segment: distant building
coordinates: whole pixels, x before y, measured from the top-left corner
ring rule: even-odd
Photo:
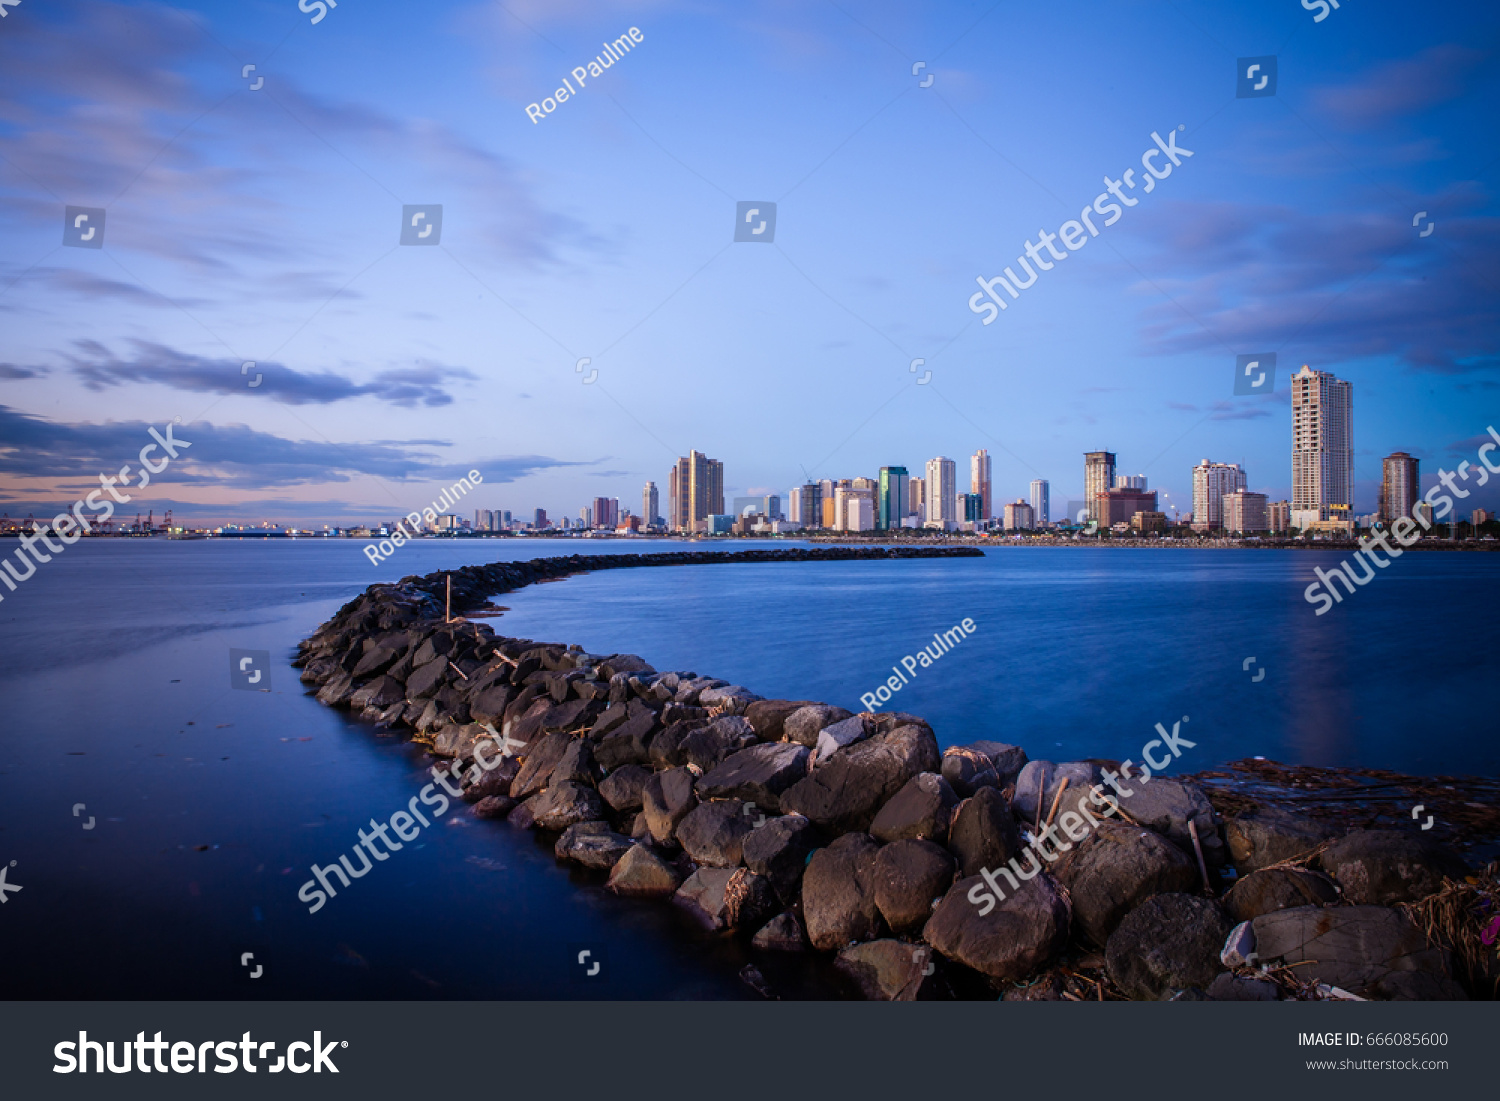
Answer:
[[[1167,529],[1167,518],[1163,512],[1155,511],[1138,511],[1131,517],[1130,524],[1132,530],[1141,534],[1147,534],[1163,532]]]
[[[669,480],[669,509],[668,526],[674,531],[697,532],[706,530],[708,517],[724,513],[723,477],[723,464],[695,450],[688,457],[680,458],[672,469]]]
[[[1293,512],[1316,513],[1318,519],[1336,519],[1332,510],[1351,508],[1353,495],[1352,385],[1328,372],[1316,371],[1305,365],[1292,378],[1293,448]]]
[[[1419,482],[1419,460],[1404,452],[1398,451],[1382,459],[1382,481],[1378,513],[1381,520],[1388,525],[1403,517],[1409,518],[1420,495]]]
[[[1005,505],[1003,511],[1003,526],[1005,531],[1032,530],[1036,527],[1034,513],[1031,505],[1019,499]]]
[[[1291,524],[1291,515],[1290,502],[1286,500],[1267,503],[1267,512],[1268,530],[1273,534],[1284,534],[1289,532]]]
[[[1222,497],[1222,526],[1225,531],[1239,533],[1262,533],[1270,530],[1266,495],[1246,490],[1239,490]]]
[[[601,528],[612,530],[618,525],[619,517],[618,498],[595,497],[591,506],[592,516],[592,525],[596,528]]]
[[[1476,509],[1472,511],[1471,522],[1476,529],[1494,518],[1494,514],[1488,510],[1482,509]]]
[[[935,521],[942,522],[946,531],[948,523],[956,524],[959,520],[958,496],[956,478],[956,465],[954,461],[945,457],[939,456],[926,463],[926,488],[927,504],[926,521],[929,526]]]
[[[821,527],[830,530],[841,530],[841,506],[837,495],[839,491],[852,488],[852,482],[848,479],[840,479],[836,482],[826,479],[821,483],[823,488],[822,505],[822,518]]]
[[[548,527],[549,523],[545,509],[537,508],[534,513],[533,527],[539,530]]]
[[[712,514],[705,518],[703,531],[707,534],[716,535],[731,534],[736,517],[726,514]]]
[[[1114,488],[1098,495],[1094,504],[1094,513],[1101,527],[1112,527],[1117,524],[1128,524],[1137,511],[1157,511],[1157,494],[1153,491],[1122,488]]]
[[[832,529],[836,531],[861,530],[872,530],[874,526],[875,506],[875,490],[869,486],[849,484],[845,485],[841,484],[835,490]],[[851,518],[860,515],[858,508],[853,502],[866,501],[869,505],[870,519],[868,527],[862,528],[851,527]],[[867,482],[874,484],[872,479],[855,479],[854,482]]]
[[[1206,459],[1192,469],[1193,499],[1193,511],[1192,526],[1195,531],[1203,532],[1222,529],[1223,525],[1223,498],[1225,494],[1245,489],[1247,485],[1246,472],[1236,464],[1217,463]]]
[[[1098,495],[1109,491],[1114,485],[1116,456],[1112,453],[1105,451],[1085,452],[1085,506],[1088,511],[1088,520],[1103,522],[1098,510]]]
[[[986,449],[979,449],[970,459],[970,493],[981,497],[978,516],[965,515],[966,520],[987,520],[993,517],[991,489],[991,459]]]
[[[805,528],[814,529],[821,527],[821,485],[816,482],[810,482],[792,492],[792,509],[789,519]]]
[[[1147,490],[1147,480],[1145,475],[1115,475],[1113,488],[1143,491]]]
[[[909,492],[909,506],[907,515],[916,517],[916,526],[920,527],[926,521],[926,481],[924,477],[911,477],[908,482]]]
[[[983,494],[975,492],[963,494],[961,498],[962,517],[963,521],[979,525],[987,519],[985,515],[985,498]]]
[[[644,523],[649,526],[658,525],[662,522],[660,511],[659,493],[657,485],[654,481],[649,481],[644,485],[642,502]]]
[[[858,532],[873,530],[875,526],[875,501],[862,489],[853,489],[846,501],[845,510],[844,530]]]
[[[905,466],[887,466],[881,468],[877,493],[876,527],[881,530],[898,529],[909,510],[909,475]]]
[[[1050,522],[1050,486],[1047,480],[1038,479],[1030,482],[1030,503],[1032,508],[1034,524],[1039,528],[1047,526]]]

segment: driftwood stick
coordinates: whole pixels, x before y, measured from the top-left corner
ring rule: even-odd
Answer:
[[[1199,870],[1202,877],[1205,894],[1212,896],[1212,890],[1207,872],[1203,852],[1194,821],[1189,817],[1188,824],[1188,829],[1196,856]]]
[[[1050,826],[1056,814],[1058,806],[1070,782],[1070,778],[1065,777],[1062,782],[1056,795],[1055,796],[1046,820],[1046,825]]]

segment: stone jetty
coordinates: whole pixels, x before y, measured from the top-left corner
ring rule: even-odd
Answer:
[[[933,728],[914,714],[853,712],[814,700],[765,699],[745,687],[684,671],[658,672],[642,657],[497,636],[488,626],[461,619],[494,596],[535,582],[611,568],[980,556],[973,548],[860,547],[574,556],[469,567],[370,587],[302,643],[296,663],[319,700],[425,744],[445,776],[459,777],[470,813],[554,838],[557,859],[597,871],[600,889],[677,906],[707,935],[745,937],[764,963],[816,952],[831,955],[853,995],[898,1000],[1001,996],[1008,1000],[1368,1000],[1493,998],[1500,975],[1494,947],[1480,944],[1481,914],[1500,905],[1496,864],[1478,868],[1415,825],[1354,829],[1237,794],[1226,801],[1211,783],[1157,776],[1068,844],[1046,826],[1119,763],[1037,761],[1016,745],[987,739],[942,750]],[[1047,861],[994,905],[977,906],[1000,868],[1038,848]],[[775,987],[753,962],[741,973],[748,985],[774,998]]]

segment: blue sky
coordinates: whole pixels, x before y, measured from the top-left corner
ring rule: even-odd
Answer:
[[[880,466],[991,451],[997,502],[1022,495],[1032,477],[1049,478],[1056,512],[1082,489],[1082,451],[1104,447],[1187,508],[1191,467],[1203,457],[1246,464],[1251,487],[1282,498],[1290,490],[1288,375],[1306,362],[1354,382],[1357,510],[1373,510],[1380,455],[1402,448],[1423,458],[1424,483],[1472,451],[1500,410],[1495,118],[1500,102],[1494,6],[1347,3],[1320,22],[1296,0],[1271,2],[965,3],[341,3],[316,24],[291,1],[169,5],[23,1],[0,25],[0,509],[21,516],[71,502],[147,443],[146,427],[179,417],[192,449],[136,499],[186,518],[309,521],[406,513],[470,467],[486,478],[468,506],[573,515],[596,494],[639,508],[640,487],[693,447],[725,462],[727,495],[784,491],[810,477],[873,476]],[[1193,155],[1116,223],[1042,277],[989,326],[966,306],[977,276],[997,275],[1042,228],[1054,232],[1171,129]],[[633,25],[645,41],[537,124],[525,112]],[[1279,392],[1259,399],[1232,396],[1235,354],[1276,351]],[[64,205],[106,208],[104,249],[61,248]],[[403,204],[443,204],[440,247],[398,246]],[[738,200],[777,203],[774,243],[732,243]],[[1276,96],[1236,99],[1237,58],[1276,55]]]

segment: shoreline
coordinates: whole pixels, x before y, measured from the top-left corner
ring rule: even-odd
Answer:
[[[941,751],[933,729],[917,715],[850,711],[811,700],[769,700],[717,678],[657,670],[635,654],[591,655],[577,647],[508,638],[460,616],[507,590],[597,569],[694,564],[983,557],[976,547],[859,546],[574,556],[461,568],[369,587],[302,643],[296,664],[323,704],[350,709],[380,727],[403,730],[441,760],[433,777],[457,782],[472,815],[544,832],[559,861],[593,870],[616,895],[672,902],[708,936],[744,936],[759,953],[825,953],[865,998],[913,998],[1307,1000],[1494,997],[1500,965],[1452,915],[1500,898],[1497,864],[1475,870],[1453,848],[1500,840],[1500,814],[1452,826],[1465,797],[1494,801],[1500,786],[1483,781],[1376,778],[1360,770],[1285,770],[1269,762],[1239,762],[1222,771],[1116,788],[1119,813],[1076,835],[1072,802],[1132,776],[1115,761],[1032,761],[1021,747],[988,740]],[[1016,889],[981,913],[974,896],[986,872],[1020,856],[1024,846],[1043,854]],[[1404,785],[1443,813],[1433,834],[1401,820],[1391,788]],[[777,993],[752,962],[740,977],[767,998]],[[451,577],[454,620],[444,618]]]

